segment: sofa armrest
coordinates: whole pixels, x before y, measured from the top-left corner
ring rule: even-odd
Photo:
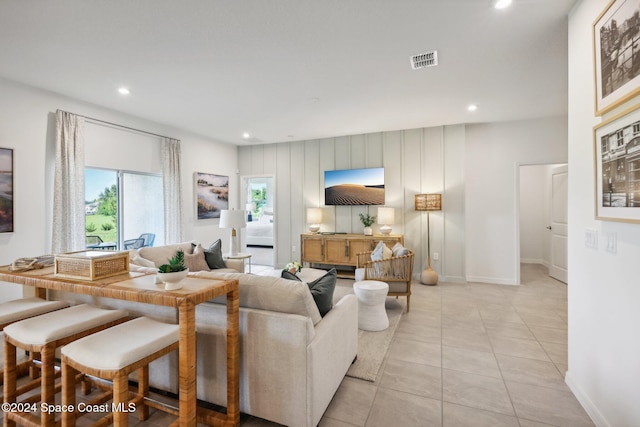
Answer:
[[[357,354],[358,342],[358,305],[356,296],[351,293],[342,297],[315,327],[315,335],[307,350],[307,382],[310,391],[307,395],[307,425],[312,426],[317,425]]]

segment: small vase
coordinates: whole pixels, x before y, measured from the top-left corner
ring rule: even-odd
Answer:
[[[364,227],[364,235],[369,236],[373,235],[373,231],[371,227]]]

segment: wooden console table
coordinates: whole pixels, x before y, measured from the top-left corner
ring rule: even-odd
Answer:
[[[316,264],[321,264],[356,267],[357,263],[357,253],[372,251],[381,239],[390,249],[398,242],[404,245],[404,240],[403,235],[397,234],[368,236],[363,234],[321,234],[305,233],[301,235],[301,262],[311,265]]]
[[[0,281],[10,282],[43,289],[49,289],[176,308],[179,327],[179,400],[178,420],[174,424],[182,426],[196,426],[197,421],[216,426],[240,426],[239,393],[239,285],[237,280],[221,280],[190,277],[184,279],[182,288],[174,291],[165,291],[162,284],[155,284],[155,275],[132,272],[93,281],[85,281],[56,277],[53,271],[53,267],[23,272],[12,272],[5,266],[0,268]],[[227,312],[227,413],[223,413],[197,407],[196,366],[196,338],[195,305],[226,294]]]

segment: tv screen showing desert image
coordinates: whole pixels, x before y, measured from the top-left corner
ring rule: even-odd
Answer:
[[[384,168],[368,168],[366,169],[355,169],[345,170],[325,171],[324,175],[325,193],[325,205],[384,205],[385,201],[384,178]]]

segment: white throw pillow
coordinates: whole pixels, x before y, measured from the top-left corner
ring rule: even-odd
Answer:
[[[410,254],[409,253],[408,249],[406,249],[403,245],[398,242],[393,246],[392,251],[393,257],[398,257],[406,255]]]
[[[374,261],[377,261],[386,259],[390,259],[392,256],[392,250],[387,247],[384,243],[383,241],[380,241],[374,250],[371,255],[371,259]]]

